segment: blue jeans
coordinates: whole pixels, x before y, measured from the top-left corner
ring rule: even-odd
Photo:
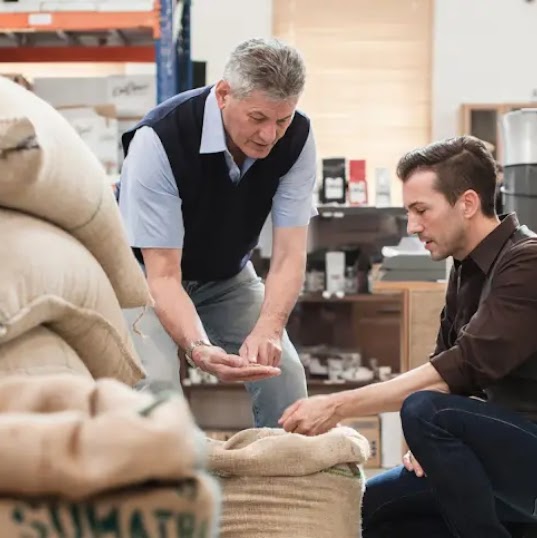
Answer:
[[[363,505],[364,538],[396,537],[401,538],[505,538],[524,535],[518,532],[537,523],[537,425],[515,412],[475,399],[429,391],[420,391],[407,398],[401,410],[403,430],[408,445],[426,473],[426,477],[419,478],[401,466],[368,480]]]
[[[264,297],[264,286],[250,263],[237,275],[227,280],[201,284],[197,282],[184,282],[184,286],[195,306],[209,338],[212,343],[223,348],[229,353],[237,354],[242,344],[253,328],[259,316]],[[245,386],[251,397],[255,427],[278,427],[278,420],[285,409],[297,400],[308,396],[304,370],[297,353],[285,331],[282,342],[281,375],[267,380],[245,383]],[[138,324],[143,337],[131,331],[136,349],[147,372],[147,377],[141,385],[156,389],[165,388],[181,390],[179,372],[178,351],[177,346],[164,329],[153,311],[148,309]],[[129,327],[139,314],[141,309],[124,310]]]

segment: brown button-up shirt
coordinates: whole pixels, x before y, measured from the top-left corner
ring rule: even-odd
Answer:
[[[496,258],[519,224],[515,215],[511,214],[502,218],[501,223],[461,262],[455,262],[450,278],[435,351],[431,359],[432,364],[449,387],[452,393],[463,394],[473,394],[480,393],[507,377],[537,352],[537,238],[530,238],[514,245],[502,255],[495,268],[488,296],[479,304],[484,283],[489,276]],[[534,399],[537,406],[537,390]]]

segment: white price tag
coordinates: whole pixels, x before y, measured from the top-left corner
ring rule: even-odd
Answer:
[[[52,24],[52,13],[32,13],[28,15],[28,24],[31,26],[48,26]]]

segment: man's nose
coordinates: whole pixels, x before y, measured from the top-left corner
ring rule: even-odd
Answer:
[[[422,232],[423,231],[423,227],[418,221],[416,218],[410,215],[408,216],[407,225],[407,233],[410,235],[418,234]]]
[[[264,144],[271,144],[276,140],[277,132],[276,125],[270,124],[265,126],[260,130],[259,135]]]

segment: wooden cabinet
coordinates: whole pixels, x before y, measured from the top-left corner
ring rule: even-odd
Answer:
[[[445,301],[446,283],[434,282],[381,282],[376,283],[374,290],[378,293],[391,293],[398,292],[402,293],[401,338],[401,371],[407,371],[425,363],[434,349],[440,322],[440,315]]]
[[[460,135],[467,134],[472,135],[494,146],[492,153],[499,163],[503,162],[502,144],[501,135],[501,118],[505,113],[522,108],[536,108],[537,102],[531,103],[513,103],[465,104],[461,105],[459,131]]]
[[[375,358],[381,366],[390,366],[394,372],[401,372],[402,315],[403,303],[403,294],[397,290],[393,293],[353,295],[341,298],[325,299],[320,296],[308,295],[301,297],[289,321],[288,328],[289,335],[297,348],[320,345],[324,345],[338,349],[350,351],[359,351],[362,356],[362,364],[367,365],[369,359]]]

